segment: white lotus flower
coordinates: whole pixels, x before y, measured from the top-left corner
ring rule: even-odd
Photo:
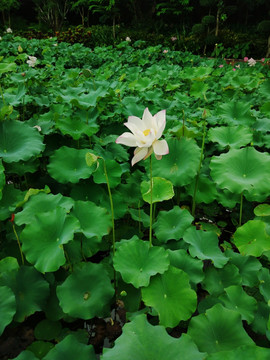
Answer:
[[[29,66],[30,67],[34,67],[36,64],[37,58],[33,56],[28,56],[29,60],[26,61]]]
[[[11,28],[7,28],[6,31],[6,33],[12,33],[13,32]]]
[[[126,37],[125,41],[130,42],[131,42],[131,41],[130,37]]]
[[[251,57],[248,61],[248,65],[251,66],[255,66],[256,62],[257,61],[252,58]]]
[[[116,143],[117,143],[132,147],[136,147],[134,152],[134,156],[131,161],[132,166],[139,161],[148,157],[154,152],[156,159],[160,160],[164,154],[165,155],[169,153],[169,149],[166,140],[157,140],[162,136],[166,123],[166,112],[167,111],[163,110],[152,116],[147,107],[144,111],[142,119],[135,116],[129,116],[128,122],[124,124],[132,133],[126,132],[124,133],[116,139]]]

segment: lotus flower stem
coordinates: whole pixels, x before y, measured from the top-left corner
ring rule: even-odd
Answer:
[[[241,194],[240,201],[240,205],[239,220],[239,226],[241,226],[242,222],[242,218],[243,204],[243,191]]]
[[[110,187],[109,180],[106,167],[105,159],[102,157],[101,157],[103,161],[104,165],[104,172],[106,180],[108,191],[110,203],[111,210],[112,224],[112,235],[113,239],[112,243],[113,247],[113,256],[115,253],[115,230],[114,213],[114,209],[112,196]]]
[[[205,110],[203,114],[204,119],[203,128],[203,136],[201,150],[200,160],[198,168],[197,175],[195,181],[194,191],[192,203],[192,215],[194,218],[196,203],[196,195],[198,187],[198,183],[199,179],[200,171],[202,164],[203,156],[204,152],[204,148],[206,133],[206,121]]]
[[[150,248],[152,245],[152,231],[153,213],[153,204],[152,200],[153,186],[152,169],[152,157],[151,154],[149,158],[150,160],[150,223],[149,236],[149,240]]]
[[[24,264],[24,260],[23,253],[21,247],[20,241],[16,230],[15,227],[13,220],[12,222],[13,232],[14,232],[18,245],[21,257],[22,263],[23,266]]]

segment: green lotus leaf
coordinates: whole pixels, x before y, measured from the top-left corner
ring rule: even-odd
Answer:
[[[255,314],[254,320],[251,325],[252,330],[257,334],[260,334],[267,337],[269,340],[270,335],[270,331],[269,331],[268,327],[270,312],[270,308],[268,304],[264,301],[258,301],[257,306],[258,304],[257,311]]]
[[[205,98],[205,94],[207,91],[209,87],[209,85],[207,83],[203,82],[193,82],[190,89],[190,95],[195,97],[198,98],[203,99]]]
[[[1,285],[9,287],[15,295],[16,301],[16,313],[13,320],[19,322],[24,321],[26,317],[34,313],[34,312],[42,310],[47,300],[49,293],[49,286],[48,282],[44,279],[42,275],[32,267],[26,266],[22,266],[17,270],[10,271],[9,275],[4,277],[0,278]]]
[[[0,334],[1,336],[6,326],[12,322],[13,317],[16,312],[16,301],[15,296],[13,292],[9,287],[5,286],[0,286],[0,316],[1,320],[0,325]]]
[[[242,255],[251,255],[257,257],[261,256],[265,251],[270,251],[270,237],[266,231],[266,225],[263,221],[259,220],[251,220],[246,223],[237,229],[234,235],[234,242],[237,247],[239,251]]]
[[[218,195],[217,189],[216,188],[216,184],[208,176],[201,174],[200,174],[197,186],[196,195],[196,203],[204,203],[208,204],[212,202],[217,199]],[[195,183],[195,179],[191,184],[187,186],[187,194],[193,197],[194,195]]]
[[[80,342],[77,339],[73,334],[68,335],[59,343],[52,349],[51,349],[43,359],[44,360],[73,360],[79,357],[80,360],[97,360],[92,345],[87,345]]]
[[[152,203],[159,202],[171,199],[174,195],[173,184],[169,181],[163,178],[159,177],[153,177],[153,181],[152,186],[153,190],[152,195]],[[150,203],[151,201],[151,196],[150,181],[143,181],[141,184],[141,190],[142,196],[144,201]]]
[[[162,247],[149,247],[149,243],[138,239],[133,239],[126,241],[122,241],[118,244],[114,259],[114,266],[116,270],[120,272],[122,277],[125,282],[130,283],[137,288],[144,286],[148,286],[150,281],[150,277],[159,273],[163,273],[169,268],[169,262],[168,255]]]
[[[253,135],[251,131],[248,127],[238,126],[222,126],[220,127],[210,128],[208,134],[209,140],[213,142],[217,142],[219,147],[224,148],[228,147],[233,148],[239,148],[248,144],[252,141]]]
[[[233,285],[224,289],[226,294],[221,294],[219,297],[225,307],[229,309],[234,310],[241,315],[242,320],[246,320],[249,325],[253,321],[255,313],[257,309],[257,301],[251,296],[247,295],[241,286],[237,285]]]
[[[210,164],[212,178],[222,189],[225,188],[234,193],[240,194],[244,191],[250,191],[253,189],[259,189],[269,195],[270,191],[270,184],[268,180],[268,176],[270,172],[270,157],[268,153],[263,153],[256,150],[252,147],[247,147],[240,149],[232,149],[227,153],[212,157]]]
[[[241,202],[240,201],[240,198],[238,194],[234,194],[230,191],[226,189],[220,190],[222,189],[218,189],[217,198],[216,197],[217,202],[223,206],[231,209],[235,207],[237,203]]]
[[[43,359],[43,358],[54,346],[51,342],[39,341],[33,341],[27,348],[27,350],[31,351],[38,359]]]
[[[129,209],[128,211],[130,214],[133,220],[137,221],[142,222],[144,227],[149,227],[150,225],[150,216],[143,211],[143,210],[139,208],[140,209]]]
[[[192,283],[196,284],[202,281],[204,277],[203,268],[203,261],[201,260],[192,258],[187,252],[187,251],[183,249],[180,249],[176,250],[168,250],[169,257],[171,265],[182,270],[186,273],[187,273]]]
[[[123,334],[116,340],[115,345],[112,349],[104,349],[104,352],[100,360],[127,360],[131,359],[150,360],[162,360],[166,359],[171,360],[202,360],[205,358],[205,354],[199,352],[194,343],[188,335],[182,334],[181,339],[176,339],[168,335],[168,334],[163,326],[153,326],[149,324],[144,314],[135,317],[131,322],[124,325]],[[152,339],[155,339],[155,346],[153,346]]]
[[[33,219],[33,214],[37,214],[52,211],[58,207],[65,209],[67,213],[73,205],[74,201],[70,198],[64,197],[60,194],[55,195],[42,192],[40,192],[35,195],[31,196],[28,201],[24,205],[22,211],[16,213],[15,219],[15,223],[19,226],[25,224],[30,224]]]
[[[62,327],[60,322],[52,321],[48,319],[44,319],[39,322],[36,326],[34,330],[34,334],[36,339],[40,340],[44,340],[48,341],[56,339],[59,335],[61,331]]]
[[[243,360],[249,359],[256,360],[268,360],[270,357],[270,349],[252,345],[244,345],[230,351],[223,351],[209,355],[206,360],[236,360],[234,359]]]
[[[93,169],[87,166],[85,159],[85,155],[90,150],[84,149],[76,149],[63,146],[54,152],[54,153],[50,158],[50,162],[47,167],[50,176],[59,182],[64,184],[69,182],[74,183],[78,183],[80,179],[84,179],[89,178],[93,171]]]
[[[196,175],[198,169],[200,157],[200,149],[196,144],[195,140],[183,137],[179,140],[175,139],[169,139],[168,143],[170,154],[163,156],[161,160],[157,160],[153,158],[153,176],[159,176],[161,175],[172,182],[174,186],[183,186],[189,184]]]
[[[269,101],[265,103],[260,107],[260,111],[266,115],[269,116],[270,114],[270,103]]]
[[[0,156],[4,161],[8,163],[28,160],[32,157],[36,156],[42,152],[45,146],[43,143],[43,138],[36,129],[29,126],[23,122],[12,120],[14,121],[6,121],[0,122]]]
[[[217,296],[223,293],[224,289],[230,286],[235,285],[241,285],[241,277],[238,269],[235,265],[228,263],[223,268],[219,269],[212,267],[208,267],[205,271],[205,277],[202,283],[203,288],[208,291],[208,293],[212,295]]]
[[[270,216],[270,205],[268,204],[259,204],[259,205],[255,207],[254,212],[255,215],[258,216],[264,217],[265,216]]]
[[[4,273],[15,270],[16,272],[19,268],[19,265],[17,259],[13,257],[4,257],[0,262],[0,280]]]
[[[160,211],[158,215],[157,219],[153,227],[155,231],[155,234],[158,240],[162,242],[166,242],[173,239],[178,240],[182,238],[185,231],[191,224],[193,220],[192,216],[187,209],[182,209],[178,206],[174,206],[172,210],[166,211]]]
[[[39,161],[39,159],[35,158],[31,158],[27,161],[23,161],[8,163],[5,164],[5,170],[6,174],[18,174],[16,175],[22,176],[26,174],[27,173],[33,173],[37,171],[40,164]]]
[[[218,111],[218,113],[227,125],[243,125],[247,126],[251,125],[254,121],[254,119],[251,115],[250,110],[250,104],[247,102],[235,101],[231,101],[221,105]]]
[[[243,327],[240,314],[232,310],[226,309],[221,304],[217,304],[203,314],[201,314],[191,319],[189,325],[187,334],[190,335],[200,351],[210,353],[217,353],[221,351],[226,351],[231,350],[243,345],[251,345],[255,344],[245,331]]]
[[[252,287],[258,284],[258,273],[262,267],[262,265],[259,260],[252,256],[243,256],[240,254],[228,249],[225,253],[227,257],[231,258],[230,259],[230,262],[238,268],[240,275],[242,279],[242,285]]]
[[[269,307],[270,301],[270,274],[269,269],[265,268],[262,268],[259,273],[258,278],[260,282],[259,288],[260,292],[263,296],[265,300]]]
[[[68,116],[66,117],[62,117],[56,121],[56,128],[57,128],[65,135],[69,135],[75,140],[79,140],[83,135],[84,134],[90,137],[98,132],[99,128],[98,124],[96,124],[94,120],[87,124],[81,118],[72,116],[72,117]]]
[[[0,201],[2,198],[2,191],[6,182],[5,173],[4,175],[5,168],[3,167],[2,160],[0,160]]]
[[[81,228],[82,233],[88,238],[95,237],[99,243],[103,236],[108,234],[110,229],[112,225],[110,216],[106,209],[98,206],[94,203],[89,201],[76,201],[73,210],[72,214],[79,220]]]
[[[218,268],[222,268],[229,260],[221,251],[218,245],[219,242],[218,237],[215,233],[211,231],[206,232],[202,230],[198,230],[194,227],[190,227],[192,228],[187,229],[183,237],[184,241],[189,244],[189,251],[192,257],[196,257],[202,260],[208,260],[206,259],[212,260],[213,264]]]
[[[33,352],[28,350],[25,350],[21,352],[14,360],[38,360],[38,359]]]
[[[73,239],[74,233],[80,227],[77,219],[69,215],[66,215],[65,209],[58,207],[54,210],[43,213],[36,214],[33,218],[31,223],[26,225],[26,226],[21,233],[22,249],[28,261],[35,266],[35,268],[41,272],[50,272],[58,270],[60,266],[64,265],[66,261],[64,253],[63,244],[67,243]]]
[[[149,286],[145,288],[142,288],[142,298],[145,304],[157,311],[159,318],[160,324],[172,328],[178,325],[180,321],[189,319],[194,311],[196,310],[197,300],[197,296],[195,291],[191,289],[189,282],[189,276],[183,271],[171,266],[166,272],[161,275],[159,274],[151,278]]]
[[[75,267],[74,271],[66,279],[62,284],[57,287],[57,295],[59,299],[60,305],[65,313],[73,317],[77,317],[83,319],[90,319],[96,316],[100,316],[102,317],[108,314],[110,307],[110,302],[114,294],[114,290],[106,271],[102,264],[96,264],[88,262],[89,263],[81,263]]]
[[[0,74],[2,74],[8,72],[15,72],[17,68],[17,64],[12,62],[4,63],[5,62],[1,63],[0,64]]]
[[[121,181],[122,169],[119,163],[114,160],[106,160],[106,169],[108,176],[110,187],[113,188],[117,186]],[[93,175],[94,182],[98,184],[102,184],[102,183],[106,184],[107,182],[104,170],[104,165],[103,160],[100,159],[99,162],[100,162],[99,166]]]

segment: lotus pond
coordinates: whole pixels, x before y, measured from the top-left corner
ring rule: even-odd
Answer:
[[[0,357],[4,359],[41,360],[81,359],[126,360],[131,359],[150,360],[220,360],[249,359],[268,360],[270,356],[270,154],[270,88],[269,65],[259,62],[250,66],[246,61],[232,66],[221,59],[206,59],[186,53],[168,51],[161,46],[143,48],[143,42],[121,43],[115,47],[98,47],[92,50],[79,44],[56,43],[56,39],[28,40],[7,34],[0,40],[0,218],[1,222],[0,271]],[[167,143],[170,152],[160,157],[155,143],[153,148],[159,160],[153,154],[131,166],[134,148],[115,142],[123,132],[130,116],[142,118],[146,108],[167,124],[160,131],[160,140]],[[149,137],[150,128],[142,131]]]

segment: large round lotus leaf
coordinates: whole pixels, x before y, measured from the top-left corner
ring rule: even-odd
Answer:
[[[61,183],[67,183],[69,182],[74,183],[78,183],[80,179],[84,179],[89,178],[93,171],[91,167],[87,166],[85,159],[85,156],[88,151],[87,149],[76,149],[63,146],[54,152],[54,153],[50,158],[50,162],[47,167],[50,176],[56,180]]]
[[[0,221],[2,221],[8,219],[15,210],[16,209],[16,205],[24,198],[25,192],[20,191],[20,190],[15,188],[13,184],[9,184],[11,185],[5,185],[2,192],[2,197],[0,201]]]
[[[244,360],[250,359],[255,360],[269,360],[270,358],[270,349],[252,345],[249,346],[245,345],[246,346],[241,346],[236,349],[229,351],[224,351],[212,354],[206,358],[208,359],[207,360]]]
[[[174,240],[172,239],[178,240],[182,238],[185,231],[191,224],[193,220],[192,216],[187,209],[182,209],[178,206],[174,206],[173,210],[167,211],[160,211],[158,215],[157,219],[153,227],[155,231],[155,234],[158,239],[163,242],[167,242],[169,240]]]
[[[241,277],[242,279],[242,285],[246,286],[253,287],[258,284],[258,273],[262,267],[262,265],[260,261],[254,257],[252,256],[243,256],[240,254],[232,250],[227,249],[225,253],[230,259],[230,262],[235,265],[238,269]]]
[[[46,272],[50,272],[58,270],[60,266],[64,265],[66,261],[64,253],[63,244],[67,243],[73,239],[74,232],[79,229],[79,221],[75,218],[69,215],[66,215],[66,210],[58,206],[55,210],[44,213],[37,214],[33,217],[32,222],[25,227],[21,233],[22,249],[28,261],[35,266],[36,269],[43,273]]]
[[[61,285],[57,286],[57,295],[60,301],[60,305],[65,313],[73,317],[76,317],[84,319],[90,319],[96,316],[107,316],[110,305],[110,301],[114,294],[114,290],[106,271],[102,264],[96,264],[89,262],[87,263],[80,263]]]
[[[6,283],[4,284],[4,280],[2,278],[0,282],[11,288],[16,298],[16,313],[14,316],[14,320],[18,322],[24,321],[26,317],[34,313],[34,312],[42,310],[46,303],[49,292],[49,286],[48,282],[44,279],[42,275],[32,267],[25,266],[21,266],[15,274],[6,278]]]
[[[9,287],[5,286],[0,286],[0,320],[1,318],[0,325],[0,335],[2,334],[5,328],[8,324],[12,322],[13,317],[16,312],[16,303],[15,296],[13,292]]]
[[[152,307],[157,311],[161,325],[172,328],[178,325],[180,321],[189,319],[194,311],[196,310],[197,300],[197,296],[195,291],[191,289],[189,282],[189,276],[183,271],[172,266],[162,275],[159,274],[151,278],[149,286],[142,289],[142,299],[146,305]]]
[[[175,139],[168,140],[168,144],[170,153],[165,156],[163,156],[161,160],[156,160],[154,157],[152,162],[153,174],[154,176],[158,176],[165,177],[172,182],[174,186],[183,186],[189,184],[196,175],[198,169],[200,158],[200,149],[196,144],[195,140],[183,137],[179,140]]]
[[[44,319],[39,322],[36,326],[34,330],[34,334],[36,339],[40,340],[44,340],[48,341],[56,339],[59,335],[61,331],[62,328],[60,322],[52,321],[48,319]]]
[[[218,193],[217,194],[216,184],[208,176],[201,174],[200,174],[197,186],[196,197],[196,203],[204,203],[208,204],[212,202],[217,199]],[[193,199],[194,195],[195,183],[195,178],[194,180],[191,184],[187,186],[187,194],[191,196]]]
[[[23,122],[12,120],[14,121],[4,121],[0,123],[0,156],[4,161],[8,163],[13,162],[17,162],[21,160],[25,161],[36,155],[40,154],[43,150],[45,146],[42,142],[43,138],[36,129],[29,126]]]
[[[106,169],[109,181],[110,187],[113,188],[117,186],[121,181],[122,169],[119,163],[114,160],[106,160]],[[94,182],[98,184],[105,183],[103,184],[107,183],[104,170],[104,162],[101,158],[99,161],[99,166],[93,175]]]
[[[123,334],[116,340],[115,345],[112,349],[104,349],[104,353],[101,357],[101,360],[132,360],[136,359],[141,360],[165,360],[201,360],[205,359],[205,354],[199,352],[194,343],[188,335],[184,334],[178,339],[176,339],[168,335],[168,334],[163,326],[151,326],[146,319],[146,316],[142,314],[135,317],[131,322],[124,325]],[[153,339],[155,339],[155,343],[153,347]]]
[[[112,225],[112,221],[111,217],[105,208],[99,207],[95,203],[88,201],[76,201],[73,209],[73,213],[75,217],[79,220],[82,233],[88,238],[96,237],[99,242],[104,235],[108,234],[110,229]]]
[[[242,324],[241,317],[238,313],[232,310],[225,309],[221,304],[217,304],[203,314],[201,314],[191,319],[188,329],[188,333],[198,347],[200,351],[204,351],[208,353],[216,353],[222,351],[231,350],[242,345],[250,345],[254,344],[252,340],[245,331]]]
[[[219,114],[226,124],[231,125],[243,125],[247,126],[252,124],[253,123],[255,119],[251,116],[250,109],[250,104],[247,102],[235,101],[231,101],[224,104],[222,104],[218,110],[218,116]]]
[[[24,205],[22,211],[16,214],[15,219],[15,223],[19,226],[25,224],[30,224],[33,219],[33,214],[37,214],[46,212],[51,211],[59,207],[65,209],[67,213],[73,205],[74,201],[70,198],[64,197],[60,194],[55,195],[51,194],[47,194],[43,192],[41,192],[36,195],[30,197],[30,198]]]
[[[261,256],[264,252],[270,250],[270,236],[266,232],[266,225],[263,221],[259,220],[251,220],[246,223],[237,229],[234,235],[234,242],[237,247],[239,251],[242,255],[251,255],[257,257]]]
[[[38,359],[33,352],[28,350],[25,350],[21,352],[14,360],[38,360]]]
[[[150,281],[150,277],[158,273],[163,273],[169,268],[169,262],[168,255],[163,247],[150,247],[148,242],[137,239],[133,239],[126,241],[122,241],[118,246],[114,258],[114,266],[116,270],[120,272],[122,277],[125,282],[130,283],[137,288],[144,286],[148,286]]]
[[[270,157],[268,153],[263,153],[256,150],[252,147],[248,147],[240,149],[235,149],[231,150],[227,153],[212,157],[210,164],[211,171],[211,175],[214,180],[222,189],[225,188],[234,193],[241,194],[244,190],[249,191],[254,188],[264,192],[270,195],[270,183],[268,179],[270,172]]]
[[[229,259],[222,253],[218,245],[219,243],[218,236],[214,232],[210,231],[206,232],[202,230],[198,230],[194,227],[190,227],[192,228],[187,229],[183,237],[184,241],[189,244],[189,251],[192,257],[196,257],[202,260],[212,260],[216,268],[221,268],[227,263]]]
[[[159,202],[171,199],[174,195],[173,185],[170,181],[160,177],[153,177],[152,188],[152,203]],[[143,181],[141,184],[141,191],[143,199],[146,202],[151,203],[150,181]]]
[[[234,285],[241,285],[241,277],[238,269],[235,265],[228,263],[223,268],[219,269],[212,267],[208,267],[205,271],[205,277],[202,283],[203,288],[208,291],[209,294],[217,296],[223,293],[224,288]]]
[[[43,359],[44,360],[72,360],[76,359],[85,360],[97,360],[92,345],[87,345],[79,342],[75,336],[71,334],[67,336],[59,343],[52,349],[51,349]]]
[[[186,250],[183,249],[173,250],[168,250],[169,257],[171,265],[182,270],[186,273],[187,273],[192,283],[196,284],[202,281],[204,277],[203,268],[203,261],[198,259],[193,258],[188,254]]]
[[[253,135],[250,129],[246,127],[240,126],[235,126],[229,127],[225,126],[221,126],[221,127],[210,128],[208,134],[209,139],[213,142],[217,142],[219,147],[222,148],[230,147],[231,148],[239,148],[248,144],[252,141]]]
[[[225,307],[229,309],[234,310],[241,315],[242,320],[246,320],[249,324],[253,321],[255,313],[257,309],[257,301],[251,296],[247,295],[241,286],[237,285],[233,285],[224,289],[225,293],[221,294],[219,297]]]

